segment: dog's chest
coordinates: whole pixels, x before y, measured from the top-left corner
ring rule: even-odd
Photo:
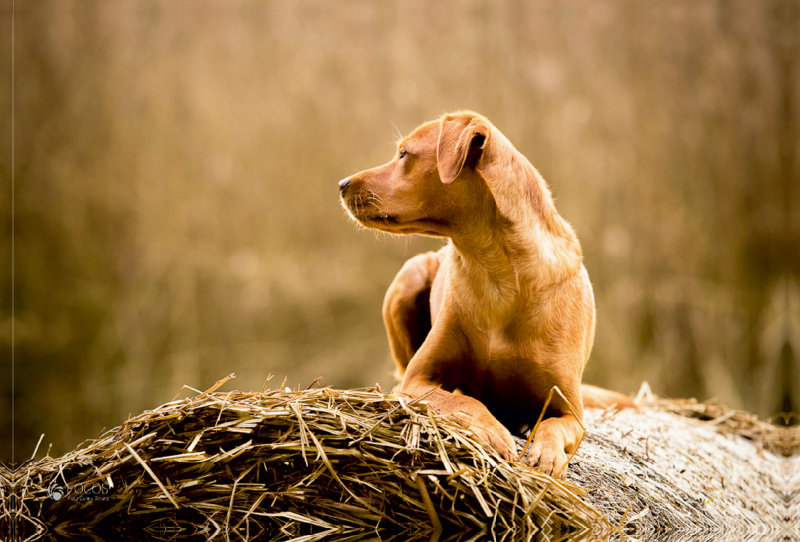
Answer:
[[[496,364],[522,363],[536,357],[537,345],[543,338],[541,332],[535,324],[535,320],[529,311],[515,310],[510,310],[504,313],[496,314],[494,318],[487,318],[485,314],[477,314],[462,326],[469,346],[473,362],[487,368]]]
[[[480,334],[473,334],[468,338],[475,361],[484,367],[489,368],[500,363],[504,365],[516,365],[524,362],[532,357],[534,348],[529,337],[520,340],[516,333],[508,329],[495,329],[491,328]]]
[[[546,313],[549,304],[547,295],[528,286],[526,277],[521,278],[512,272],[500,273],[490,276],[479,267],[465,268],[468,272],[455,274],[451,283],[456,309],[462,330],[466,336],[473,358],[480,364],[490,363],[494,360],[532,359],[536,352],[535,343],[547,337]]]
[[[485,335],[494,343],[498,343],[520,315],[521,306],[517,294],[512,287],[503,285],[493,284],[491,286],[475,287],[471,285],[459,289],[458,294],[460,308],[459,313],[464,325],[469,328]]]
[[[525,358],[532,356],[532,347],[537,340],[542,338],[541,312],[534,301],[529,299],[522,299],[518,296],[502,296],[498,295],[470,301],[469,306],[478,308],[470,311],[461,311],[462,327],[474,355],[486,360],[499,359]]]

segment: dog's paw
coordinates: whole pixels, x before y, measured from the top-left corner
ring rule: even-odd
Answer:
[[[535,439],[533,444],[528,454],[527,463],[532,467],[548,475],[564,480],[566,476],[568,457],[563,448],[555,443],[544,439]]]
[[[497,422],[484,421],[470,424],[470,428],[475,435],[481,440],[486,443],[499,453],[504,460],[513,461],[517,460],[516,449],[516,443],[511,434],[506,428]]]

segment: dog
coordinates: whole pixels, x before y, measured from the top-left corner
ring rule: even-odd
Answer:
[[[535,168],[488,119],[471,111],[460,111],[423,124],[399,143],[392,161],[338,181],[341,202],[353,219],[365,227],[395,234],[417,234],[450,239],[441,250],[418,255],[406,262],[386,292],[383,316],[400,383],[394,392],[417,398],[424,396],[432,408],[454,417],[508,460],[517,460],[512,433],[534,426],[554,385],[562,392],[553,394],[544,418],[538,426],[527,460],[528,465],[563,479],[569,457],[581,442],[583,407],[635,407],[627,395],[581,384],[582,374],[593,345],[596,319],[592,286],[582,260],[582,250],[573,228],[556,211],[549,187]]]

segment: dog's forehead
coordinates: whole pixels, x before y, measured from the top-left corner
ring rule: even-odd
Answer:
[[[440,121],[431,121],[421,125],[417,128],[408,136],[401,141],[400,146],[409,146],[427,148],[435,148],[437,144],[440,130]]]

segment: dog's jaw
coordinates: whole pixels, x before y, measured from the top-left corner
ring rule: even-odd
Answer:
[[[399,214],[391,214],[383,212],[375,202],[370,201],[368,207],[363,204],[364,198],[363,194],[355,194],[340,197],[340,202],[350,219],[360,226],[390,234],[405,235],[415,234],[439,238],[448,237],[443,231],[444,225],[437,221],[428,218],[421,212],[418,217]]]

